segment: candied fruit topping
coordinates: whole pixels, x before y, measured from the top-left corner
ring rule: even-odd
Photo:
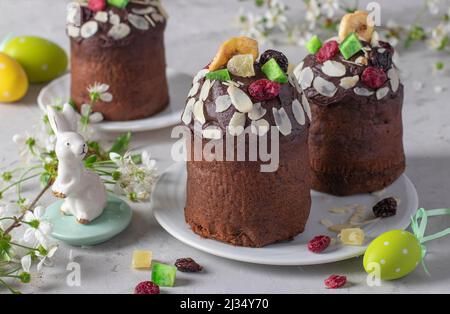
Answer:
[[[347,282],[347,278],[346,276],[336,275],[332,275],[324,281],[326,288],[331,289],[337,289],[343,287]]]
[[[350,59],[353,56],[359,52],[363,47],[362,43],[359,40],[356,34],[354,33],[349,34],[346,39],[340,44],[339,49],[346,60]]]
[[[288,79],[285,73],[282,68],[278,65],[277,61],[273,58],[272,58],[261,67],[262,72],[264,73],[269,80],[280,83],[287,83]]]
[[[317,35],[315,35],[307,42],[306,46],[306,50],[307,49],[309,53],[314,54],[318,52],[318,51],[322,46],[322,42]]]
[[[211,80],[226,81],[230,81],[231,79],[229,71],[226,69],[222,69],[215,71],[206,73],[206,78]]]
[[[339,51],[339,46],[337,42],[338,41],[332,40],[327,42],[317,51],[316,58],[317,62],[322,63],[335,57]]]
[[[148,269],[151,267],[152,257],[152,252],[148,251],[137,250],[133,252],[132,267],[136,269]]]
[[[313,239],[308,242],[308,250],[314,253],[320,253],[324,251],[329,246],[331,242],[331,238],[328,236],[324,235],[320,235],[313,238]]]
[[[248,91],[249,93],[255,100],[260,101],[264,101],[272,99],[278,96],[280,92],[280,84],[266,79],[261,79],[254,82],[249,86]]]
[[[175,265],[179,271],[184,272],[198,272],[202,271],[203,267],[196,262],[191,258],[181,258],[176,260]]]
[[[118,8],[123,9],[128,5],[129,1],[130,0],[107,0],[108,4],[114,6]]]
[[[235,76],[244,77],[251,77],[255,75],[253,55],[249,54],[239,54],[241,55],[236,55],[234,56],[228,61],[227,66],[228,71]]]
[[[172,287],[175,283],[176,274],[177,268],[173,266],[159,263],[154,263],[152,267],[152,282],[160,286]]]
[[[278,51],[274,50],[266,50],[261,56],[259,62],[262,65],[266,64],[269,60],[273,58],[284,72],[288,72],[289,63],[288,58],[282,53]]]
[[[219,69],[227,64],[230,59],[234,56],[240,54],[251,54],[254,62],[259,56],[259,50],[257,41],[248,37],[242,36],[240,37],[235,37],[231,38],[223,43],[220,47],[216,55],[211,63],[210,62],[209,69],[210,71],[214,71]]]
[[[89,0],[88,4],[88,8],[93,11],[95,12],[104,11],[106,8],[106,0]]]
[[[396,215],[397,207],[397,200],[391,196],[380,201],[375,205],[373,207],[373,212],[376,217],[386,218],[389,217]]]
[[[371,88],[376,89],[382,86],[387,80],[387,76],[383,69],[381,68],[374,67],[370,66],[372,67],[367,67],[363,72],[361,76],[361,80],[363,84]]]
[[[140,283],[135,287],[135,291],[134,294],[160,294],[160,290],[159,286],[154,283],[150,281],[145,281]]]

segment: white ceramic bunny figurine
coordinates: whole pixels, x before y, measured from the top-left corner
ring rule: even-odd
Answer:
[[[88,170],[84,167],[83,160],[87,153],[88,147],[83,137],[77,131],[77,115],[74,109],[69,104],[65,104],[62,111],[58,111],[48,105],[47,112],[50,124],[56,136],[56,144],[55,151],[59,162],[58,167],[58,175],[52,187],[54,195],[61,198],[66,198],[60,210],[67,215],[74,215],[79,223],[84,224],[88,224],[101,215],[107,203],[107,195],[105,186],[98,175]]]

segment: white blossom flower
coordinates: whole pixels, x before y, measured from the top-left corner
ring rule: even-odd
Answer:
[[[103,116],[100,112],[92,112],[92,108],[91,105],[87,104],[83,104],[81,107],[81,115],[82,117],[86,117],[87,120],[88,118],[89,123],[97,123],[103,121],[104,117]]]
[[[426,0],[426,5],[428,9],[431,14],[436,15],[438,14],[440,10],[439,5],[440,7],[441,0]]]
[[[44,247],[46,251],[46,254],[42,254],[39,250],[36,254],[36,255],[40,260],[40,261],[37,266],[37,270],[40,271],[41,271],[44,265],[47,266],[53,265],[52,264],[52,260],[51,260],[55,254],[58,248],[57,244],[52,246],[48,247]]]
[[[317,21],[321,13],[320,8],[320,7],[317,0],[311,0],[307,3],[306,8],[306,13],[305,18],[309,25],[309,29],[311,30],[315,29]]]
[[[43,217],[45,210],[42,206],[38,206],[32,211],[27,211],[24,217],[24,221],[28,224],[28,228],[24,234],[24,240],[28,243],[34,243],[36,242],[43,246],[48,246],[48,236],[50,233],[52,228],[50,223],[44,220],[43,221]]]
[[[336,13],[339,9],[339,0],[322,0],[321,7],[322,12],[324,12],[324,13],[327,18],[331,18],[334,17]]]
[[[29,273],[30,271],[32,260],[31,256],[29,253],[21,258],[21,263],[22,269],[24,272]]]
[[[110,93],[108,91],[110,87],[109,85],[95,82],[94,85],[89,86],[87,90],[88,90],[90,97],[93,102],[100,100],[104,102],[111,102],[113,99],[113,95]]]
[[[449,35],[449,26],[450,25],[441,23],[434,28],[433,28],[431,32],[431,36],[427,43],[431,49],[438,50],[443,49],[445,46],[445,42],[448,41]]]

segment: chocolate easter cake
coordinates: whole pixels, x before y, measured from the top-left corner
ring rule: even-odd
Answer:
[[[381,41],[370,22],[367,12],[357,12],[345,15],[340,25],[339,38],[333,38],[323,43],[315,36],[306,46],[311,52],[294,71],[296,77],[311,105],[312,117],[309,139],[309,145],[312,174],[312,189],[336,195],[349,195],[377,191],[389,185],[401,175],[405,168],[405,159],[402,138],[402,120],[403,86],[400,82],[398,70],[392,59],[395,50],[389,43]]]
[[[106,120],[124,121],[144,118],[155,114],[161,111],[168,105],[169,99],[166,70],[164,39],[164,32],[166,25],[167,15],[158,0],[88,0],[69,3],[67,9],[67,30],[71,43],[71,96],[73,101],[80,108],[83,103],[91,103],[90,94],[94,91],[98,96],[93,106],[94,111],[101,112]]]
[[[308,148],[309,106],[295,80],[287,76],[288,59],[281,53],[270,49],[259,56],[257,41],[246,37],[235,37],[223,43],[216,56],[207,69],[201,70],[194,79],[182,120],[189,128],[187,175],[187,198],[185,208],[185,219],[194,232],[205,238],[210,238],[240,246],[259,247],[280,241],[291,239],[303,231],[308,218],[311,204]],[[251,158],[252,139],[259,139],[255,147],[264,148],[263,141],[272,153],[279,150],[277,166],[272,169],[261,170],[269,162],[260,155]],[[243,141],[245,148],[245,159],[234,158],[240,153],[239,144],[228,147],[230,137],[235,142]],[[226,140],[228,144],[222,149],[206,149],[212,144],[217,144]],[[200,156],[196,156],[196,148],[204,153]],[[230,161],[229,156],[235,157]]]

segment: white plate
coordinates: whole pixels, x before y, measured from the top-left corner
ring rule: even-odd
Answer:
[[[136,132],[160,129],[180,123],[182,113],[184,109],[186,96],[192,82],[192,79],[189,75],[181,73],[171,69],[167,69],[167,75],[169,87],[170,99],[170,104],[166,109],[159,113],[148,118],[130,121],[105,121],[94,125],[98,130],[108,132],[127,132],[129,131]],[[66,101],[70,99],[70,72],[52,82],[41,90],[37,100],[41,110],[46,111],[46,106],[62,101]]]
[[[184,218],[184,209],[186,194],[186,168],[185,163],[177,163],[164,172],[155,187],[152,197],[151,207],[157,220],[164,229],[177,239],[195,248],[214,255],[245,262],[273,265],[309,265],[329,263],[344,260],[364,254],[366,246],[348,246],[336,245],[331,247],[321,254],[315,254],[308,251],[307,242],[316,235],[325,234],[336,237],[336,233],[328,232],[324,226],[318,222],[326,217],[336,223],[346,221],[348,217],[341,214],[332,214],[327,209],[353,204],[366,204],[369,212],[379,198],[370,194],[345,197],[337,197],[313,191],[311,214],[304,233],[298,236],[292,241],[274,244],[261,248],[249,248],[232,246],[221,242],[202,238],[191,231]],[[367,238],[367,243],[381,233],[394,229],[406,229],[410,222],[410,218],[416,211],[418,207],[418,197],[414,186],[406,175],[402,175],[397,181],[387,188],[383,197],[393,196],[401,199],[397,215],[380,220],[364,228]]]

